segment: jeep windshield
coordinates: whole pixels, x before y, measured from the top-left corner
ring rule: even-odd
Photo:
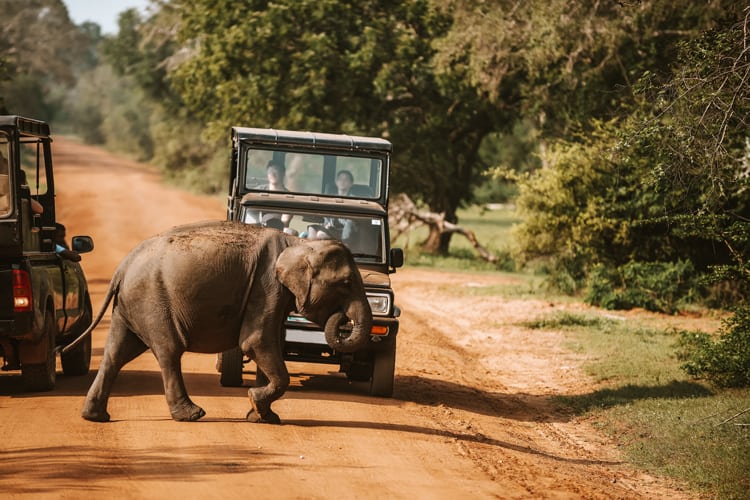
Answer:
[[[240,214],[241,222],[277,229],[286,233],[308,239],[335,239],[344,243],[350,250],[357,261],[376,264],[381,264],[386,262],[384,251],[385,246],[384,220],[382,215],[358,215],[347,213],[301,210],[243,205]]]
[[[308,152],[294,152],[252,147],[244,150],[245,175],[243,181],[245,191],[286,191],[297,194],[310,194],[337,197],[347,197],[367,199],[379,199],[384,166],[382,158],[354,156],[342,153]]]
[[[296,195],[314,196],[325,200],[344,199],[356,199],[376,202],[383,207],[387,207],[389,173],[392,144],[384,138],[304,131],[296,131],[262,128],[232,127],[232,155],[229,194],[232,199],[238,200],[248,193],[287,192]],[[239,207],[229,206],[230,214]]]
[[[10,183],[10,169],[9,160],[10,156],[9,139],[8,135],[4,132],[0,130],[0,219],[10,215],[12,203],[11,201],[12,191]]]

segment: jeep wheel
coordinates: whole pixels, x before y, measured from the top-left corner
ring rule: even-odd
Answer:
[[[396,350],[395,341],[391,347],[374,353],[372,375],[369,392],[371,396],[387,397],[391,397],[393,393]]]
[[[347,369],[345,372],[348,380],[354,382],[367,382],[371,380],[373,370],[373,366],[372,362],[353,362]]]
[[[61,364],[64,375],[69,376],[80,376],[88,374],[90,366],[92,347],[92,336],[90,335],[69,352],[61,354]],[[75,337],[81,334],[91,324],[92,314],[92,308],[90,300],[87,294],[84,309],[84,313],[79,322],[80,327],[75,328]]]
[[[242,386],[243,381],[242,377],[243,365],[243,353],[239,347],[236,347],[218,354],[217,367],[221,373],[220,380],[221,385],[225,387],[237,387]]]
[[[44,332],[42,337],[39,341],[39,347],[45,351],[45,362],[37,364],[32,364],[22,363],[22,378],[23,384],[26,390],[32,392],[47,391],[51,390],[55,387],[56,377],[56,356],[55,349],[56,327],[52,313],[48,310],[45,315],[44,327]]]

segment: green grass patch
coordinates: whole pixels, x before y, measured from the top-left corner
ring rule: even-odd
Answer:
[[[647,328],[632,320],[619,320],[593,315],[561,313],[523,324],[529,328],[562,329],[569,332],[570,348],[585,355],[589,359],[584,368],[602,386],[591,393],[557,399],[579,414],[591,418],[596,426],[610,435],[621,446],[630,462],[652,473],[666,475],[679,479],[704,494],[717,498],[749,498],[750,484],[750,389],[717,389],[687,377],[675,353],[675,346],[680,334],[673,330]]]

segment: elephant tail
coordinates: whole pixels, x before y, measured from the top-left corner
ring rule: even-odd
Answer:
[[[104,302],[99,312],[87,329],[83,332],[74,340],[65,346],[61,351],[63,354],[73,349],[92,333],[95,328],[102,319],[112,300],[117,294],[119,290],[121,276],[118,268],[110,283],[104,299]]]

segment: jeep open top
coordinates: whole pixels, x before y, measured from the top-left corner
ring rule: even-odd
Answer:
[[[326,342],[321,327],[293,312],[285,322],[285,360],[337,364],[351,381],[370,381],[370,395],[392,396],[399,310],[395,305],[389,274],[404,263],[402,249],[390,248],[387,207],[389,170],[392,144],[384,139],[332,134],[235,127],[232,131],[232,148],[227,219],[276,228],[303,238],[309,238],[319,231],[342,241],[351,251],[362,277],[373,316],[370,344],[361,351],[347,354],[333,351]],[[242,354],[238,348],[220,355],[221,384],[230,386],[242,384]],[[271,191],[267,175],[269,161],[285,168],[285,191]],[[338,195],[335,178],[343,170],[348,171],[354,182],[346,196]],[[256,383],[263,380],[262,374],[257,374]]]
[[[49,125],[43,122],[18,116],[0,116],[0,355],[3,359],[2,371],[21,369],[21,378],[26,389],[36,391],[53,389],[56,379],[56,353],[86,329],[91,322],[91,305],[85,276],[79,263],[64,258],[56,252],[56,222],[54,180]],[[61,356],[63,373],[67,375],[82,375],[88,373],[91,354],[91,338]],[[72,250],[81,253],[93,250],[93,242],[89,236],[72,237]]]

